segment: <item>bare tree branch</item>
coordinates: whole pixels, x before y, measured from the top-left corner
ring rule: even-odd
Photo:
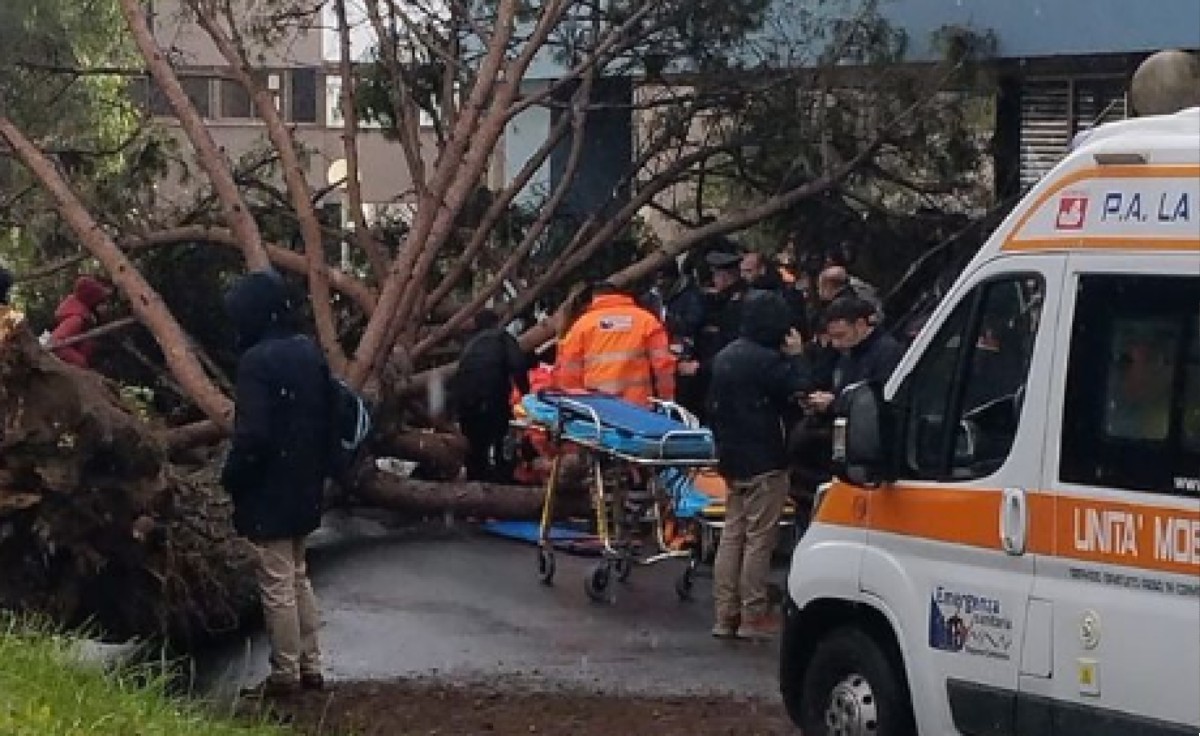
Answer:
[[[369,231],[364,214],[357,141],[359,134],[357,103],[357,81],[351,53],[351,36],[345,0],[335,0],[334,5],[341,48],[339,61],[341,76],[341,97],[340,104],[343,120],[342,138],[347,163],[345,183],[351,220],[355,225],[355,239],[358,246],[366,255],[372,273],[379,284],[387,277],[388,257],[381,246]]]
[[[213,13],[207,12],[203,0],[187,0],[201,26],[230,66],[232,74],[252,98],[259,116],[264,122],[267,134],[280,159],[284,178],[293,208],[298,218],[307,258],[310,300],[319,342],[333,371],[345,373],[347,358],[337,338],[338,333],[330,298],[330,291],[320,224],[312,204],[311,189],[294,140],[282,117],[274,94],[264,86],[255,81],[244,43],[228,5],[226,7],[229,32],[220,28]]]
[[[140,0],[120,0],[121,11],[152,76],[164,93],[189,140],[197,152],[198,161],[209,177],[230,227],[237,234],[249,269],[258,270],[267,268],[269,263],[257,224],[240,194],[225,160],[195,107],[191,103],[174,72],[154,38]]]
[[[157,292],[151,287],[127,257],[98,225],[52,164],[8,118],[0,116],[0,134],[17,153],[23,163],[57,202],[60,212],[81,242],[103,265],[130,305],[133,312],[150,331],[158,342],[172,371],[196,404],[210,419],[226,429],[232,426],[232,406],[228,398],[215,387],[206,375],[180,326]]]
[[[467,273],[490,239],[495,225],[512,204],[515,199],[545,162],[570,129],[571,117],[562,116],[552,129],[544,142],[503,191],[494,199],[478,225],[474,230],[470,241],[442,280],[426,300],[423,312],[428,312],[443,300]]]
[[[509,256],[489,285],[480,291],[445,324],[436,329],[413,349],[412,358],[415,362],[426,352],[466,323],[480,308],[500,290],[505,282],[528,257],[558,210],[570,190],[581,160],[586,126],[586,111],[581,103],[572,116],[572,142],[565,171],[548,201],[542,207],[538,217],[526,233],[521,243]],[[589,98],[595,77],[594,73],[589,73],[584,80],[578,96],[581,102]]]

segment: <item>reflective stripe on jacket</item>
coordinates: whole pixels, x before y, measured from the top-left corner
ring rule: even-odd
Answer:
[[[676,360],[670,351],[666,328],[654,315],[638,306],[630,296],[605,294],[594,298],[588,309],[572,326],[559,345],[555,376],[556,387],[567,389],[586,389],[611,393],[631,402],[647,405],[651,397],[670,400],[674,398]]]

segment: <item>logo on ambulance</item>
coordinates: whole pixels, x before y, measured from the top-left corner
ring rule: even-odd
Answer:
[[[1071,194],[1064,194],[1060,201],[1056,222],[1056,230],[1079,230],[1084,227],[1089,201],[1087,195]]]

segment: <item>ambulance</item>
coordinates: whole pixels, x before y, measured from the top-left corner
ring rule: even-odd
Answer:
[[[1200,108],[1104,125],[1077,140],[1063,161],[1030,192],[976,256],[916,339],[886,386],[859,384],[846,390],[834,433],[835,479],[822,489],[811,526],[792,554],[781,646],[781,691],[790,715],[806,736],[942,736],[1196,736],[1200,731]]]

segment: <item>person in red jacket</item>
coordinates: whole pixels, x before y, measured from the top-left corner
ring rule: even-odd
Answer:
[[[79,336],[95,328],[98,322],[97,308],[111,295],[111,288],[92,276],[81,276],[76,281],[73,292],[62,301],[55,311],[56,326],[52,334],[51,344],[58,344]],[[54,354],[63,361],[84,368],[89,368],[95,347],[94,340],[85,340],[63,347],[53,349]]]

